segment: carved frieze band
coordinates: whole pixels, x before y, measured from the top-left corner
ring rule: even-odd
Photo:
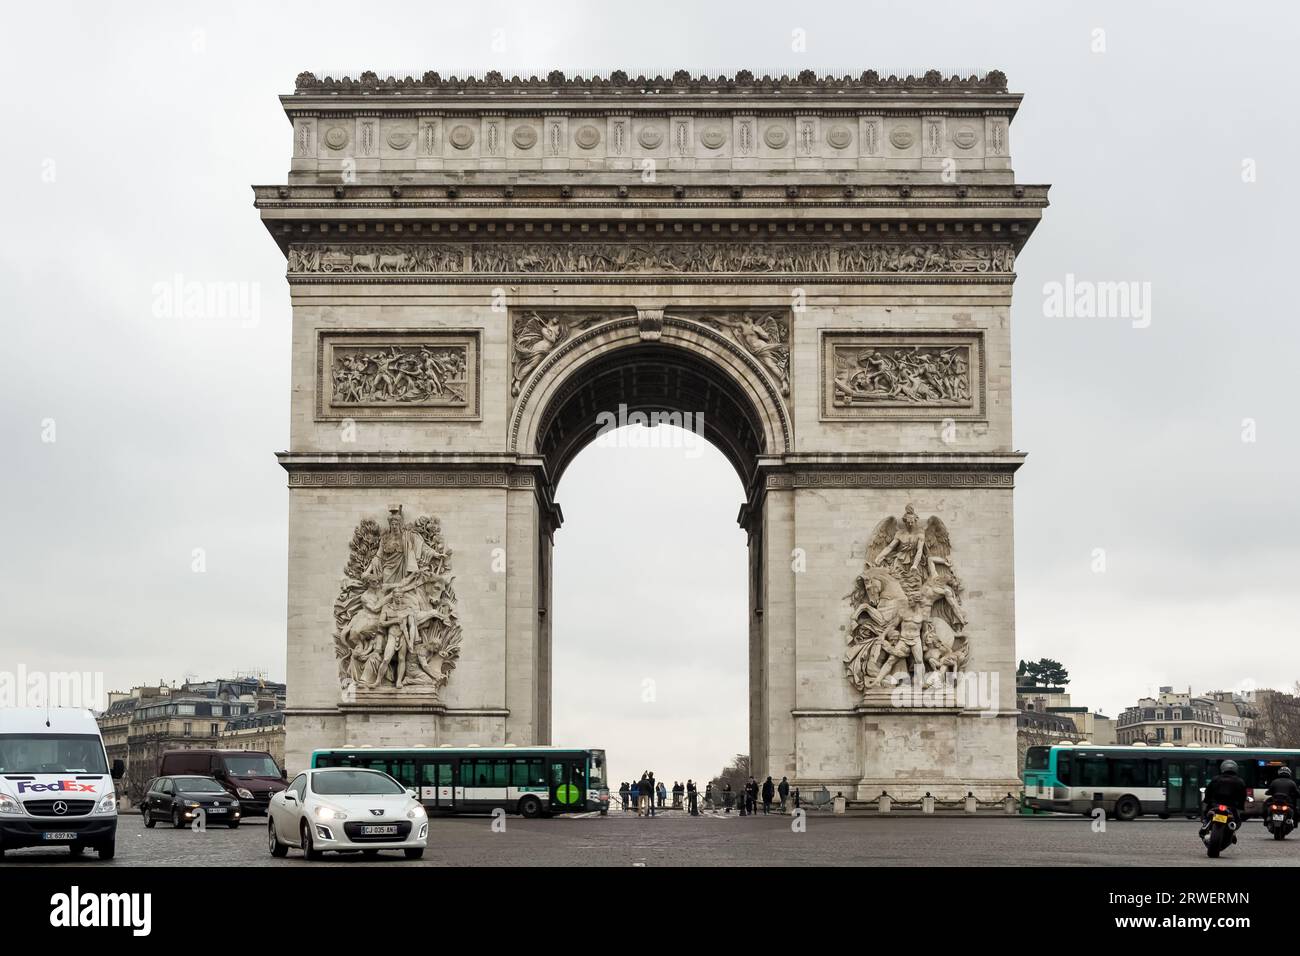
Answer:
[[[344,420],[475,421],[480,417],[479,365],[481,361],[478,330],[389,330],[319,330],[317,338],[316,419],[322,421]]]
[[[802,274],[908,276],[1012,276],[1016,251],[1011,242],[743,242],[682,242],[488,242],[478,243],[292,244],[289,249],[287,267],[288,276],[351,277],[442,275],[491,276],[506,274],[581,275],[727,275]]]
[[[928,331],[902,330],[864,333],[856,330],[827,330],[822,333],[820,416],[824,420],[976,420],[985,418],[986,372],[982,331]]]
[[[537,486],[532,474],[510,474],[499,471],[433,471],[373,470],[312,471],[294,470],[288,473],[288,485],[292,488],[490,488],[531,489]]]

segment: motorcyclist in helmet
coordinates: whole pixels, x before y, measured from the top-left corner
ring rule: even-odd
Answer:
[[[1225,805],[1234,810],[1239,822],[1244,813],[1248,788],[1238,774],[1238,768],[1235,761],[1229,759],[1223,761],[1220,766],[1220,772],[1205,787],[1202,805],[1202,832],[1209,830],[1209,818],[1213,808],[1219,805]],[[1236,842],[1235,833],[1232,842]]]
[[[1291,809],[1292,816],[1294,817],[1300,804],[1300,787],[1293,778],[1291,769],[1286,765],[1279,769],[1277,776],[1265,791],[1265,798],[1274,798],[1285,801]],[[1267,826],[1267,817],[1265,813],[1265,823]]]

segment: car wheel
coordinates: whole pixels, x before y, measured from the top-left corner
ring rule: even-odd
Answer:
[[[227,823],[227,827],[232,830],[238,828],[240,824],[240,821],[231,821]]]
[[[319,860],[322,854],[315,848],[311,828],[305,820],[300,825],[300,829],[301,845],[303,853],[305,859],[311,861]]]
[[[1130,822],[1140,815],[1141,809],[1140,804],[1136,798],[1132,796],[1123,796],[1116,802],[1114,813],[1115,819],[1125,822]]]
[[[183,827],[184,825],[180,817],[179,810],[174,807],[171,813],[171,824],[173,828],[178,829]]]
[[[155,828],[156,822],[148,808],[142,808],[142,814],[145,828]]]
[[[286,856],[288,852],[288,846],[281,842],[278,837],[273,820],[268,820],[268,844],[270,853],[273,857],[282,858]]]
[[[424,854],[424,848],[415,847],[417,848],[405,848],[403,851],[405,858],[409,860],[421,859]]]
[[[115,854],[115,839],[99,845],[96,849],[100,860],[106,860],[114,858]]]
[[[83,855],[85,849],[85,845],[73,844],[68,846],[69,854],[75,857],[79,857]]]
[[[521,816],[530,819],[540,817],[542,813],[542,806],[540,801],[535,797],[530,796],[522,798],[518,805],[518,811]]]

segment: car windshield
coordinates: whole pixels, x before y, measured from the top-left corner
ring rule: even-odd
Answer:
[[[264,755],[249,755],[247,756],[224,756],[224,763],[227,771],[231,776],[244,777],[263,777],[280,778],[282,773],[271,757]]]
[[[312,788],[315,793],[325,795],[392,795],[404,793],[404,789],[395,780],[379,772],[359,770],[316,772],[312,777]]]
[[[104,750],[99,737],[91,734],[0,734],[0,773],[69,773],[106,774],[108,770]]]
[[[181,792],[192,793],[225,793],[224,788],[214,779],[202,777],[177,777],[175,781],[176,789]]]

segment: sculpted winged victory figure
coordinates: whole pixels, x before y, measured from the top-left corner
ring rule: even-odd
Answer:
[[[962,670],[969,658],[966,615],[961,603],[962,585],[951,564],[952,547],[946,526],[938,516],[931,516],[924,526],[910,503],[901,518],[890,516],[877,523],[867,548],[867,559],[851,593],[845,597],[851,604],[848,647],[844,656],[847,679],[862,693],[907,675],[914,681],[932,681],[944,674]]]
[[[514,351],[515,357],[512,390],[512,394],[518,395],[522,384],[552,350],[566,338],[568,330],[559,316],[543,316],[535,311],[524,315],[515,332]]]

